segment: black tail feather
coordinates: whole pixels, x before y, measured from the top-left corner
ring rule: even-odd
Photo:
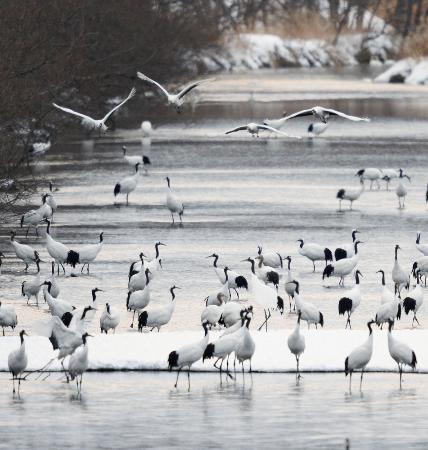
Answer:
[[[267,272],[267,281],[275,285],[278,285],[279,283],[279,275],[277,272],[271,271],[269,272]]]
[[[338,308],[339,314],[339,315],[343,315],[346,313],[350,312],[352,308],[352,301],[350,298],[344,297],[339,300]]]
[[[147,326],[147,323],[148,315],[147,311],[143,311],[143,312],[139,314],[138,319],[138,331],[142,332],[143,327]]]
[[[340,189],[337,193],[337,198],[339,199],[343,199],[343,198],[345,194],[345,189]]]
[[[239,276],[235,278],[235,283],[238,289],[239,288],[245,288],[247,291],[248,289],[248,283],[245,277],[241,276]]]
[[[415,311],[416,306],[416,302],[413,298],[407,297],[406,297],[403,302],[403,307],[406,315],[408,315],[410,311]]]
[[[54,350],[55,350],[59,349],[59,345],[57,340],[54,334],[53,335],[53,332],[49,338],[50,341],[52,345],[53,349]]]
[[[401,319],[401,312],[402,312],[401,308],[401,304],[399,302],[398,306],[397,315],[396,314],[396,319],[399,320]]]
[[[323,279],[324,281],[325,277],[329,278],[333,273],[334,272],[334,268],[333,265],[330,264],[326,266],[323,272],[322,280]]]
[[[319,322],[321,326],[322,328],[324,324],[324,320],[323,315],[320,311],[319,316]]]
[[[341,248],[337,248],[335,251],[335,260],[338,261],[342,259],[348,258],[347,257],[347,252],[343,249]]]
[[[208,344],[203,354],[203,361],[205,361],[205,359],[209,359],[213,357],[214,353],[215,347],[213,343],[209,343],[211,344]]]
[[[349,372],[348,367],[348,356],[345,360],[345,376],[347,376]]]
[[[170,372],[172,369],[172,368],[177,366],[178,365],[178,361],[179,355],[176,351],[173,351],[169,354],[168,359],[168,365]]]
[[[79,253],[76,252],[72,250],[70,250],[67,255],[66,264],[70,265],[74,268],[77,266],[75,265],[79,263]]]
[[[69,326],[73,317],[73,315],[69,312],[67,312],[63,314],[61,318],[62,321],[66,327],[70,327]]]
[[[324,251],[325,259],[326,263],[328,261],[332,262],[333,260],[333,255],[330,249],[329,248],[325,248]]]
[[[416,355],[414,351],[412,351],[412,359],[411,366],[414,370],[415,369],[417,364],[417,360]]]
[[[121,187],[119,183],[117,183],[114,188],[114,196],[116,196],[120,193]]]

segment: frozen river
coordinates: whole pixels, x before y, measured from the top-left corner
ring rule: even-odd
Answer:
[[[168,245],[161,249],[163,269],[152,282],[152,302],[169,301],[169,289],[174,283],[182,288],[177,297],[175,312],[165,331],[198,330],[204,298],[220,286],[206,256],[217,251],[221,263],[249,276],[249,264],[240,261],[257,253],[257,246],[291,256],[294,276],[300,280],[302,297],[322,309],[326,329],[343,329],[346,320],[338,315],[337,302],[347,291],[337,287],[337,279],[321,282],[322,262],[313,274],[310,261],[298,255],[297,238],[332,247],[349,242],[352,228],[361,230],[362,303],[351,319],[354,329],[365,329],[365,322],[374,316],[380,302],[380,278],[376,271],[384,268],[390,286],[395,244],[401,245],[400,262],[410,271],[412,261],[419,255],[415,247],[416,231],[422,231],[422,240],[428,243],[427,210],[425,204],[428,165],[427,140],[427,93],[423,91],[378,91],[371,96],[370,91],[313,94],[301,101],[291,92],[289,101],[275,101],[259,93],[250,101],[225,102],[225,98],[198,103],[181,116],[159,113],[164,119],[158,123],[151,141],[143,140],[136,129],[119,130],[105,139],[61,138],[33,170],[60,188],[55,194],[59,206],[52,229],[53,236],[73,248],[97,242],[99,233],[104,230],[105,245],[89,275],[67,269],[67,277],[60,276],[61,296],[77,306],[87,303],[94,286],[105,290],[99,296],[101,306],[107,301],[122,314],[118,333],[130,333],[131,314],[125,310],[128,266],[142,250],[153,258],[153,244],[159,240]],[[400,393],[396,374],[368,374],[364,394],[347,395],[347,382],[342,374],[307,374],[297,388],[293,375],[255,375],[252,381],[219,384],[217,375],[195,374],[191,392],[171,390],[174,374],[136,373],[92,373],[84,378],[82,402],[73,399],[74,386],[64,386],[53,374],[46,382],[25,382],[21,401],[11,399],[9,375],[0,375],[0,403],[2,411],[0,448],[24,448],[35,442],[46,448],[108,448],[129,447],[244,448],[273,447],[306,448],[344,448],[347,437],[351,448],[424,448],[427,441],[424,410],[427,399],[426,375],[406,375],[405,388]],[[317,102],[354,114],[370,116],[373,122],[357,124],[334,119],[324,136],[311,140],[306,137],[309,118],[293,122],[287,131],[305,136],[300,141],[273,137],[252,139],[248,134],[225,136],[224,131],[237,125],[308,107]],[[5,259],[2,268],[2,302],[16,306],[20,328],[36,334],[36,325],[49,317],[45,304],[27,307],[21,295],[21,283],[33,275],[20,273],[24,265],[15,258],[8,242],[9,230],[15,227],[20,241],[26,241],[18,221],[0,230]],[[399,210],[393,181],[390,190],[366,191],[351,211],[338,211],[337,192],[339,188],[358,185],[357,170],[367,167],[403,169],[411,176],[405,210]],[[141,175],[137,190],[130,195],[130,205],[126,208],[123,198],[113,198],[114,184],[133,170],[123,162],[121,146],[125,143],[132,154],[147,154],[153,163],[148,176]],[[184,226],[171,226],[169,212],[165,209],[166,175],[185,206]],[[27,242],[41,252],[43,274],[48,278],[50,266],[42,228],[40,239],[31,235]],[[289,331],[295,325],[295,314],[273,315],[271,328]],[[428,309],[424,304],[418,315],[423,330],[428,326]],[[404,316],[395,328],[411,328],[411,318]],[[255,305],[255,324],[261,323],[263,312]],[[241,292],[244,302],[251,302],[251,295]],[[94,321],[92,333],[98,333],[98,320]],[[283,281],[278,292],[286,299]],[[352,287],[353,279],[347,278],[346,287]]]

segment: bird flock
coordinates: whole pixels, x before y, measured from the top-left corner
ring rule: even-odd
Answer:
[[[265,251],[260,245],[255,252],[241,261],[248,264],[246,273],[240,273],[219,264],[220,255],[216,253],[207,256],[212,262],[212,268],[219,283],[218,289],[205,296],[200,318],[202,336],[200,340],[172,350],[165,358],[169,370],[177,370],[176,388],[182,368],[187,370],[189,391],[191,367],[198,361],[214,360],[214,367],[228,379],[236,379],[236,362],[240,363],[243,376],[245,362],[252,372],[252,359],[256,350],[254,335],[249,329],[256,317],[256,311],[264,311],[258,330],[267,332],[272,315],[295,314],[295,326],[287,339],[288,350],[296,358],[296,381],[300,379],[300,360],[306,348],[305,337],[301,330],[301,322],[306,322],[307,326],[322,327],[328,319],[318,307],[304,299],[301,284],[291,270],[292,258],[277,251]],[[17,258],[23,262],[26,275],[31,265],[35,265],[36,273],[22,282],[21,293],[27,304],[47,309],[51,316],[44,326],[44,331],[56,353],[55,357],[35,371],[27,371],[28,359],[25,347],[26,330],[19,331],[20,345],[8,355],[8,366],[12,376],[14,394],[20,391],[21,381],[31,376],[48,377],[53,361],[60,361],[66,381],[76,380],[78,396],[82,391],[82,378],[89,366],[88,345],[89,331],[100,309],[98,304],[104,290],[94,287],[88,295],[86,304],[78,307],[62,296],[60,277],[66,274],[65,265],[71,266],[73,276],[77,266],[88,274],[104,246],[104,233],[100,232],[91,243],[79,244],[61,242],[55,238],[58,216],[57,189],[51,181],[47,192],[43,193],[40,206],[23,214],[19,222],[27,238],[31,228],[39,239],[39,227],[45,227],[45,255],[50,261],[42,260],[39,251],[17,239],[16,230],[11,231],[10,244]],[[395,321],[401,319],[401,311],[413,315],[412,326],[419,323],[417,313],[423,302],[422,280],[428,275],[428,244],[421,244],[421,233],[417,232],[416,247],[424,256],[413,262],[411,274],[406,272],[398,259],[399,244],[395,247],[394,266],[391,276],[394,286],[393,292],[386,284],[385,273],[381,268],[380,303],[367,323],[369,334],[368,340],[352,351],[344,362],[344,373],[351,376],[357,370],[361,371],[361,387],[364,372],[371,359],[373,348],[373,327],[387,324],[389,353],[398,366],[401,388],[403,365],[416,369],[417,359],[415,353],[405,343],[398,341],[392,332]],[[122,276],[127,276],[127,291],[124,295],[124,311],[119,311],[106,301],[99,316],[100,334],[114,333],[126,311],[131,321],[129,327],[140,332],[159,331],[172,320],[180,287],[173,284],[162,302],[152,301],[152,279],[162,276],[161,248],[167,245],[157,240],[154,246],[154,257],[150,258],[142,251]],[[335,277],[343,288],[347,277],[353,277],[356,283],[338,299],[338,314],[346,317],[345,327],[351,329],[351,317],[362,302],[360,260],[358,230],[352,230],[350,242],[332,248],[300,238],[296,244],[299,255],[311,262],[316,277],[316,262],[324,265],[320,285]],[[334,116],[357,122],[368,122],[367,118],[351,116],[336,110],[316,106],[281,118],[238,126],[225,133],[246,131],[256,138],[262,130],[291,138],[301,138],[282,131],[288,120],[311,115],[320,121],[309,125],[308,133],[315,135],[323,133]],[[363,193],[365,179],[380,189],[380,181],[385,182],[388,191],[392,180],[397,179],[396,193],[400,208],[404,208],[407,191],[405,181],[411,178],[401,170],[368,168],[357,171],[361,186],[341,189],[336,193],[341,207],[344,200],[350,201],[350,210]],[[137,188],[142,168],[147,175],[151,161],[147,155],[129,155],[127,147],[123,145],[123,161],[133,168],[133,173],[122,178],[114,185],[113,194],[126,196],[127,206],[131,193]],[[128,96],[99,120],[54,103],[56,109],[80,118],[82,126],[89,131],[107,132],[109,119],[137,93],[133,87]],[[180,114],[186,94],[201,85],[214,80],[208,79],[189,84],[177,94],[171,94],[157,82],[138,71],[137,79],[155,86],[165,95],[168,103]],[[167,175],[165,206],[171,216],[172,225],[177,221],[182,224],[185,207],[172,188],[172,180]],[[0,326],[4,336],[6,327],[15,330],[19,323],[14,307],[0,303]],[[145,135],[152,132],[151,124],[146,121],[141,125]],[[211,329],[222,330],[215,340],[210,340]],[[49,273],[42,274],[40,264],[49,262]],[[32,152],[41,153],[49,148],[33,145]],[[243,292],[251,295],[251,301],[241,296]],[[4,255],[0,252],[0,269]],[[229,367],[233,358],[233,374]],[[288,298],[288,312],[284,302]]]

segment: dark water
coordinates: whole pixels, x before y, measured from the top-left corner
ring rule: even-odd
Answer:
[[[0,402],[2,411],[0,448],[146,448],[245,448],[345,449],[345,440],[349,439],[351,449],[377,448],[381,449],[426,448],[428,437],[426,425],[425,405],[428,400],[424,375],[406,375],[403,390],[398,390],[398,374],[367,374],[361,394],[358,389],[358,382],[354,379],[354,392],[350,395],[347,390],[349,381],[341,374],[307,374],[296,387],[294,375],[253,375],[253,380],[247,375],[244,385],[239,374],[237,382],[219,382],[218,375],[192,374],[192,390],[188,392],[184,376],[177,391],[173,387],[174,373],[120,373],[88,374],[84,377],[82,398],[77,400],[74,385],[67,385],[51,378],[43,382],[24,382],[20,399],[12,399],[6,374],[0,376]]]

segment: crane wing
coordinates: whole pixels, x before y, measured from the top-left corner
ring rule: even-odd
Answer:
[[[90,117],[86,115],[79,113],[71,109],[64,107],[58,105],[54,103],[51,104],[58,109],[62,110],[64,112],[80,117],[84,119],[95,120]]]
[[[312,109],[306,109],[292,114],[288,116],[284,117],[284,121],[298,117],[309,116],[313,114]]]
[[[184,96],[189,92],[200,85],[204,83],[210,82],[215,80],[215,78],[208,78],[210,79],[206,79],[195,82],[189,85],[183,89],[178,93],[178,98],[180,98],[180,99]]]
[[[141,80],[146,81],[150,83],[155,85],[162,90],[165,95],[168,96],[170,95],[168,91],[160,84],[154,80],[148,77],[140,72],[137,72],[137,75]]]
[[[365,117],[360,117],[348,115],[339,111],[338,111],[331,109],[323,108],[324,111],[329,113],[331,115],[336,115],[347,119],[353,121],[362,121],[369,122],[370,120],[369,118]]]
[[[234,129],[230,130],[226,132],[225,133],[225,134],[229,134],[235,132],[243,130],[247,130],[247,126],[242,126],[238,127]]]
[[[106,114],[102,120],[102,122],[104,122],[117,110],[133,97],[135,96],[136,92],[136,91],[135,87],[133,87],[130,92],[126,99],[125,99],[111,110],[111,111]]]
[[[288,137],[292,138],[301,139],[301,137],[300,136],[290,135],[274,128],[267,125],[258,125],[259,128],[275,132],[285,136]]]
[[[79,338],[78,334],[74,331],[67,328],[61,320],[58,317],[54,316],[50,320],[49,325],[51,333],[49,338],[53,346],[54,350],[69,345],[70,341],[74,340]]]

